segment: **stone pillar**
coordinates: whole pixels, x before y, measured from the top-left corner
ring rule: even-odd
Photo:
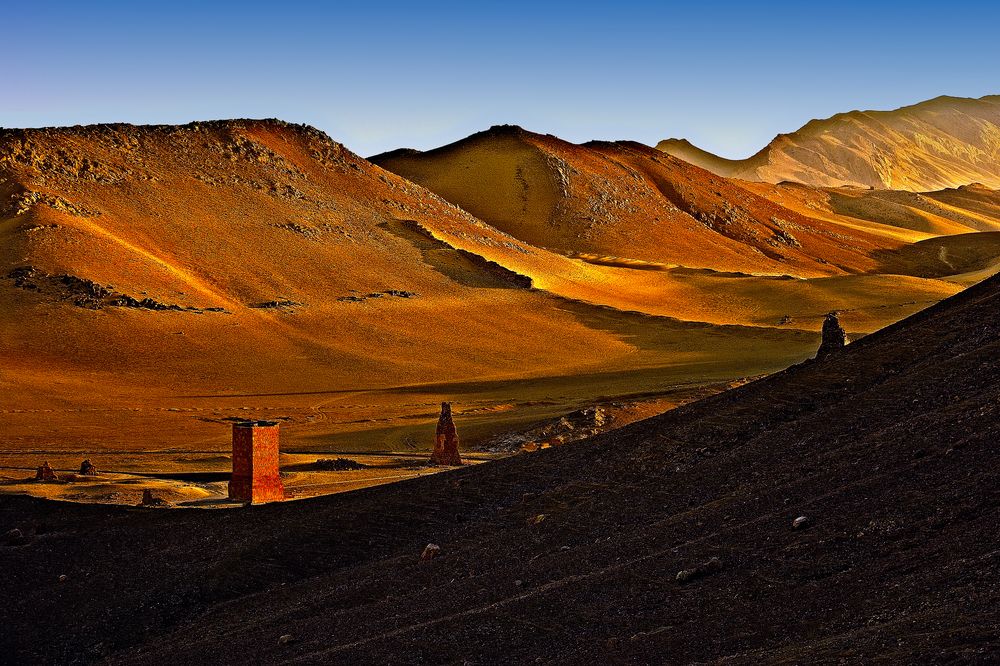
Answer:
[[[821,339],[821,343],[817,355],[817,359],[822,359],[839,350],[845,347],[847,341],[846,332],[840,324],[836,312],[831,312],[825,316],[822,328]]]
[[[441,406],[441,412],[437,426],[435,444],[431,459],[432,464],[452,466],[462,465],[462,461],[458,450],[459,440],[456,427],[452,417],[451,404],[444,401]]]
[[[42,481],[57,481],[59,478],[46,460],[42,465],[37,468],[35,480]]]
[[[234,423],[232,431],[232,475],[228,486],[229,498],[235,501],[254,503],[277,501],[284,499],[284,487],[279,475],[279,426],[277,422],[265,421],[247,421]]]

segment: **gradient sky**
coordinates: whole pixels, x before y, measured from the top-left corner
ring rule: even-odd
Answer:
[[[682,137],[728,157],[748,157],[778,133],[794,130],[810,119],[853,109],[888,109],[945,94],[972,97],[1000,93],[1000,9],[996,2],[860,2],[816,3],[644,2],[304,2],[48,2],[3,3],[5,65],[0,83],[0,125],[10,127],[81,124],[98,122],[173,123],[232,117],[274,117],[315,125],[363,156],[406,145],[426,150],[495,124],[512,123],[574,141],[629,138],[652,144],[665,137]]]

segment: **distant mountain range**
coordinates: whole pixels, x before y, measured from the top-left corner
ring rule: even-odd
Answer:
[[[838,114],[828,119],[811,121],[795,132],[779,135],[758,153],[744,160],[729,160],[701,149],[684,139],[669,139],[659,142],[656,147],[662,151],[726,177],[772,183],[791,181],[814,186],[835,187],[846,185],[912,191],[926,191],[979,183],[994,188],[1000,187],[1000,96],[994,95],[975,99],[944,96],[891,111],[854,111]]]

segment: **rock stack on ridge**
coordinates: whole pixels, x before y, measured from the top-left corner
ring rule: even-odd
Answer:
[[[847,343],[847,338],[846,333],[840,323],[836,312],[830,312],[825,317],[821,334],[821,343],[817,355],[817,359],[822,359],[839,350],[845,347]]]

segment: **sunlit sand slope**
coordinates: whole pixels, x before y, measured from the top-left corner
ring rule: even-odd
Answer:
[[[838,114],[828,119],[811,121],[795,132],[780,135],[758,153],[744,160],[728,160],[709,153],[682,139],[668,139],[657,144],[658,149],[722,175],[746,180],[770,182],[792,181],[817,186],[849,185],[913,191],[926,191],[978,183],[1000,188],[1000,95],[973,99],[944,96],[891,111],[854,111]]]
[[[629,143],[577,145],[508,128],[495,130],[444,151],[439,165],[411,182],[364,160],[312,128],[275,121],[222,121],[182,126],[109,126],[1,131],[0,144],[0,343],[7,354],[0,370],[0,449],[23,456],[58,451],[65,461],[97,450],[158,452],[168,462],[173,451],[224,452],[230,419],[252,417],[281,419],[285,448],[301,452],[423,450],[440,400],[454,400],[469,443],[598,401],[636,395],[674,400],[697,387],[776,370],[812,354],[823,313],[837,308],[852,335],[865,334],[959,290],[964,284],[995,269],[991,250],[951,243],[908,249],[929,234],[808,207],[798,199],[788,205],[645,147]],[[420,184],[469,195],[451,203]]]

